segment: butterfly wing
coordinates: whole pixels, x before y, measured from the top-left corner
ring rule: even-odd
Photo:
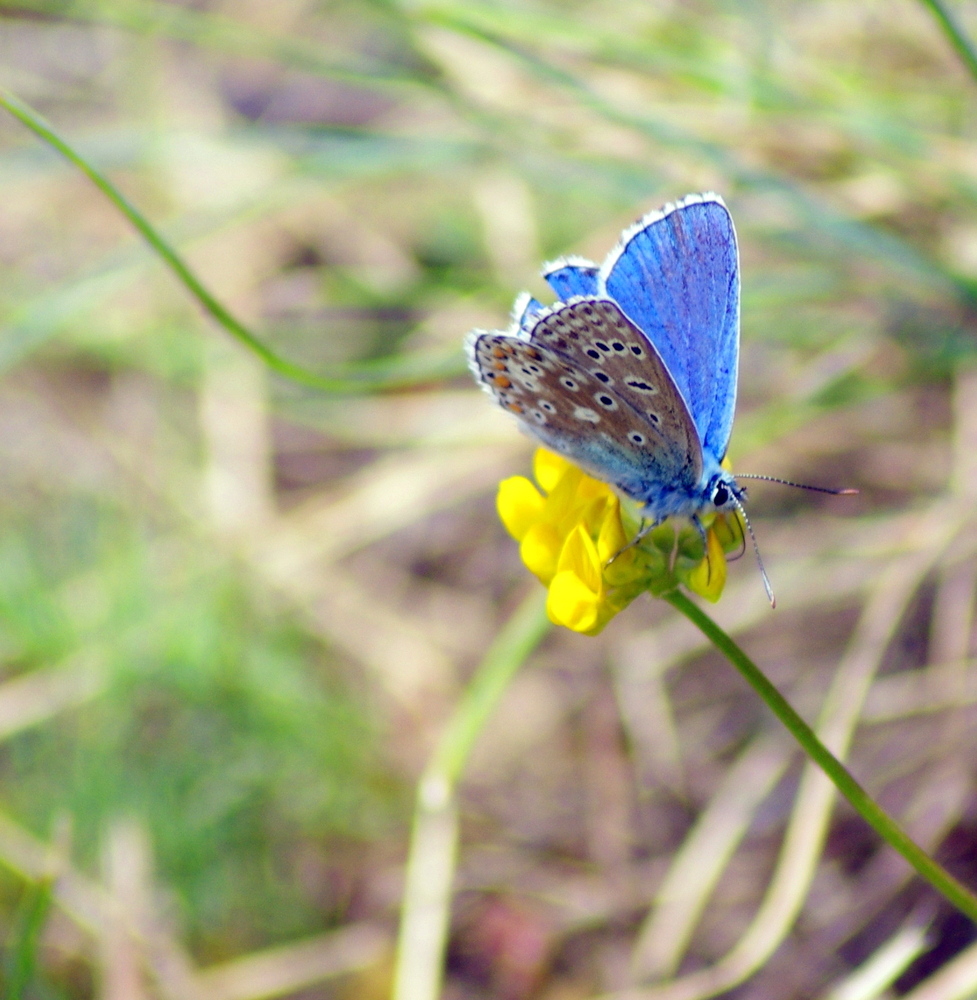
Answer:
[[[585,258],[574,256],[566,256],[544,265],[542,275],[561,301],[566,301],[575,296],[595,296],[597,292],[599,266]]]
[[[467,344],[473,373],[504,408],[518,416],[528,431],[546,446],[563,455],[598,478],[611,483],[630,496],[657,509],[660,497],[668,492],[692,493],[702,474],[702,455],[696,430],[684,402],[658,353],[612,301],[583,297],[539,316],[531,330],[529,342],[507,334],[473,331]]]
[[[541,312],[546,311],[546,307],[527,292],[523,292],[516,298],[511,315],[512,321],[510,331],[528,339],[528,331],[535,321],[536,316]]]
[[[620,242],[599,271],[599,291],[616,301],[627,315],[654,344],[690,410],[704,449],[719,461],[724,457],[730,436],[735,405],[739,343],[739,278],[737,245],[732,220],[720,196],[713,194],[692,195],[645,217],[623,234]]]

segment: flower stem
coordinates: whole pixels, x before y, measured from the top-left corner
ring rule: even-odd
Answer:
[[[476,740],[516,672],[550,628],[545,612],[545,592],[535,588],[504,626],[477,669],[452,716],[418,784],[414,819],[409,849],[395,969],[393,1000],[437,1000],[441,990],[458,840],[457,785]]]
[[[916,872],[973,921],[977,922],[977,897],[921,849],[900,825],[875,802],[838,759],[827,749],[814,732],[752,661],[724,630],[686,595],[676,590],[663,597],[688,618],[739,671],[798,742],[803,750],[820,768],[859,814],[885,841],[905,858]]]

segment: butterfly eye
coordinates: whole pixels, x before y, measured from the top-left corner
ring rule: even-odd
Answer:
[[[728,502],[730,498],[730,494],[728,488],[724,483],[720,482],[715,488],[712,499],[713,504],[718,508],[725,506]]]

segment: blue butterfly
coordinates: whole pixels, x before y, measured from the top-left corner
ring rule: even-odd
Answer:
[[[566,257],[545,266],[543,276],[562,300],[549,309],[525,293],[516,302],[512,326],[507,332],[472,330],[465,342],[474,378],[540,442],[640,504],[643,516],[654,525],[673,515],[697,520],[704,513],[742,508],[745,491],[721,465],[727,449],[735,407],[739,345],[739,274],[736,236],[730,215],[720,195],[709,193],[689,196],[647,215],[623,233],[618,244],[601,266],[579,257]]]

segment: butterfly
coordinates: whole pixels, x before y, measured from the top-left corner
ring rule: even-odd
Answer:
[[[653,525],[673,516],[697,519],[704,513],[742,508],[745,491],[721,464],[727,451],[735,409],[739,347],[739,273],[736,235],[730,214],[719,194],[693,194],[643,217],[625,232],[601,266],[579,257],[565,257],[544,266],[543,276],[561,300],[548,308],[525,293],[516,300],[512,325],[507,332],[474,330],[465,339],[474,378],[538,441],[638,503],[643,516]]]

